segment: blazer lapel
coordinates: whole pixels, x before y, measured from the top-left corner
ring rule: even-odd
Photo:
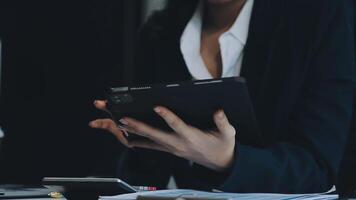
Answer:
[[[264,86],[266,83],[264,82],[265,78],[269,73],[271,65],[270,60],[273,49],[272,45],[274,38],[273,39],[274,33],[278,30],[279,24],[279,20],[275,18],[280,18],[281,15],[278,12],[278,8],[282,5],[281,1],[271,0],[255,0],[252,16],[250,24],[249,36],[245,47],[244,54],[244,58],[242,66],[241,76],[246,78],[249,89],[250,95],[256,111],[258,110],[258,101],[263,91]]]

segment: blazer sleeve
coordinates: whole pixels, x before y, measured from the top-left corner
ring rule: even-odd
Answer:
[[[288,134],[297,137],[298,141],[278,143],[264,148],[257,148],[240,144],[236,145],[234,164],[229,174],[219,188],[224,191],[235,192],[268,192],[299,193],[320,192],[329,190],[335,182],[336,176],[343,153],[349,130],[352,112],[352,104],[355,74],[354,70],[355,64],[352,20],[351,16],[353,12],[349,7],[348,1],[337,1],[338,7],[334,8],[334,12],[325,29],[318,35],[320,40],[311,54],[310,63],[311,68],[303,96],[300,100],[295,110],[294,116],[290,121]]]

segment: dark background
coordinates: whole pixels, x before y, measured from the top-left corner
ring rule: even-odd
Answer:
[[[121,147],[111,135],[88,127],[88,122],[99,117],[106,117],[103,113],[97,111],[92,104],[95,99],[103,99],[105,88],[114,85],[124,84],[130,80],[130,66],[132,62],[134,51],[133,47],[141,20],[140,11],[141,1],[133,0],[63,0],[59,1],[37,0],[0,0],[0,33],[3,43],[3,55],[2,92],[0,100],[0,125],[6,134],[3,144],[2,154],[0,164],[0,173],[5,171],[0,178],[0,182],[35,182],[44,176],[86,176],[90,175],[111,176],[115,174],[116,160],[120,153]]]

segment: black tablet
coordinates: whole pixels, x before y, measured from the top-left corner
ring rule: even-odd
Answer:
[[[203,130],[209,130],[216,129],[213,119],[213,115],[219,108],[224,110],[230,122],[238,132],[239,142],[246,144],[259,144],[261,141],[261,137],[246,83],[244,78],[238,77],[214,79],[207,80],[191,81],[178,83],[164,84],[158,84],[128,87],[116,87],[110,88],[107,94],[108,108],[113,118],[118,125],[121,125],[119,121],[122,117],[130,117],[144,122],[154,127],[169,131],[171,130],[164,121],[152,109],[158,105],[167,107],[179,116],[185,122],[193,126]]]

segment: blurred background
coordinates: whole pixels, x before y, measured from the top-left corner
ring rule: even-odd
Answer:
[[[44,176],[114,176],[117,159],[121,151],[121,147],[111,135],[88,127],[88,122],[99,117],[105,117],[105,114],[97,111],[92,104],[95,99],[103,99],[105,88],[114,85],[121,85],[130,82],[136,36],[141,25],[151,13],[158,9],[162,9],[165,4],[165,0],[56,0],[52,1],[42,0],[0,0],[0,36],[2,43],[0,117],[0,153],[0,172],[6,172],[1,175],[0,182],[35,182]]]

